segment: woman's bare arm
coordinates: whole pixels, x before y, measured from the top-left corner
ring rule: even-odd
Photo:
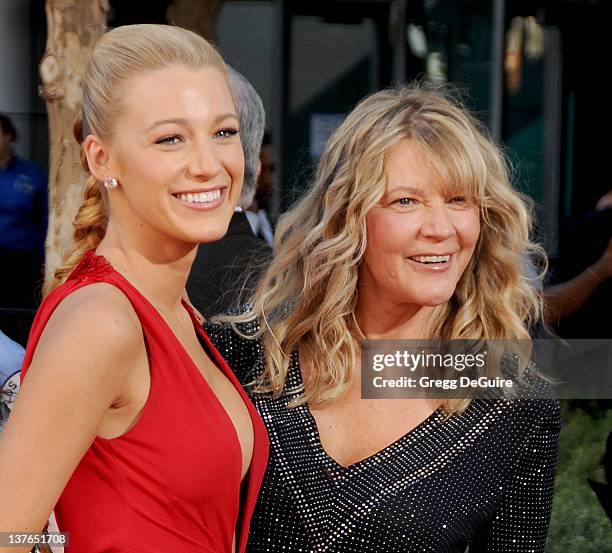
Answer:
[[[68,296],[57,308],[48,322],[39,342],[8,423],[0,440],[0,487],[3,499],[0,503],[0,532],[37,532],[41,530],[75,468],[95,437],[102,418],[112,403],[121,397],[128,373],[143,348],[142,330],[127,298],[111,285],[100,283],[85,287]],[[24,551],[28,548],[15,548],[7,551]]]

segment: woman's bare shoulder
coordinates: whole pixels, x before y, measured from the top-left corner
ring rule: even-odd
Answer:
[[[63,299],[50,317],[43,334],[51,334],[61,336],[72,336],[71,341],[75,341],[78,336],[91,338],[98,337],[103,340],[110,340],[116,347],[135,339],[139,339],[142,334],[139,320],[128,298],[116,287],[107,283],[94,283],[78,289]]]
[[[62,300],[50,317],[37,345],[31,366],[61,365],[63,369],[55,368],[58,377],[62,372],[79,371],[79,366],[88,365],[88,373],[94,375],[97,371],[118,373],[129,368],[129,363],[140,353],[143,346],[142,329],[138,318],[129,300],[118,288],[106,283],[93,283],[75,291]]]

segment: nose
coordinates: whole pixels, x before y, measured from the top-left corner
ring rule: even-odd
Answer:
[[[219,174],[224,169],[214,143],[208,136],[199,140],[193,142],[191,150],[189,154],[188,167],[189,174],[194,178],[198,180],[210,180]]]
[[[420,227],[420,234],[426,238],[437,241],[443,241],[451,237],[455,234],[455,229],[452,221],[452,217],[448,207],[445,202],[441,202],[429,206],[424,212]]]

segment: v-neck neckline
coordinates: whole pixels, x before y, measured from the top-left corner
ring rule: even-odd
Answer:
[[[406,443],[413,442],[421,437],[430,433],[434,426],[439,424],[446,416],[442,409],[438,408],[413,428],[381,449],[364,458],[347,465],[341,464],[326,451],[322,443],[316,420],[308,405],[304,404],[298,407],[303,423],[307,430],[310,444],[320,461],[338,475],[346,476],[350,473],[364,470],[379,463],[381,459],[392,455],[397,451],[401,451]],[[298,355],[294,367],[296,384],[300,387],[304,386],[299,359]]]
[[[111,262],[104,256],[96,253],[92,250],[91,255],[96,258],[116,276],[141,297],[144,303],[159,321],[166,332],[171,336],[171,340],[187,360],[190,369],[200,380],[206,391],[213,399],[218,407],[223,413],[233,431],[240,456],[240,463],[242,467],[243,453],[237,429],[229,413],[196,363],[169,324],[159,311],[141,291],[117,270],[113,266]],[[252,431],[255,435],[254,413],[247,403],[249,399],[244,390],[221,355],[214,346],[185,299],[181,299],[182,306],[186,310],[195,330],[197,338],[201,338],[207,346],[209,352],[200,344],[205,353],[229,381],[239,395],[249,413]],[[251,460],[244,476],[240,475],[241,486],[247,485],[255,447],[253,442],[253,450],[251,454]]]

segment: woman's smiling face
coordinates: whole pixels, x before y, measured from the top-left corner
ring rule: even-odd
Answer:
[[[467,198],[449,192],[420,146],[414,141],[404,140],[390,150],[385,159],[385,172],[388,180],[385,192],[379,203],[369,211],[366,217],[367,237],[367,248],[360,272],[360,288],[366,287],[381,300],[395,305],[434,306],[447,302],[452,296],[460,279],[474,252],[480,234],[480,217],[478,207]]]
[[[141,229],[151,229],[153,239],[170,239],[192,244],[215,241],[223,237],[241,192],[244,169],[244,161],[237,118],[231,94],[224,75],[215,68],[192,69],[184,66],[171,66],[166,68],[138,73],[126,82],[122,100],[121,112],[110,149],[109,175],[119,179],[120,187],[109,192],[112,217],[120,216],[124,225],[127,217]]]

